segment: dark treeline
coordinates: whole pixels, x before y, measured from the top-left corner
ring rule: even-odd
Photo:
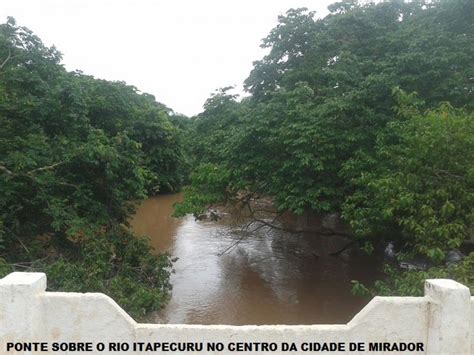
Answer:
[[[133,315],[138,316],[159,308],[166,302],[170,288],[168,283],[170,262],[169,256],[153,256],[146,241],[134,237],[126,227],[127,219],[134,208],[132,203],[152,194],[177,191],[182,183],[185,171],[181,128],[171,122],[179,120],[169,108],[155,101],[153,96],[139,93],[137,89],[124,83],[98,80],[78,72],[67,72],[61,64],[61,54],[54,48],[48,48],[27,28],[18,26],[12,18],[0,26],[0,270],[3,275],[13,270],[24,271],[44,271],[48,273],[50,289],[72,291],[97,291],[109,294]]]
[[[401,271],[396,267],[386,267],[388,278],[377,283],[372,291],[383,294],[420,294],[425,277],[451,277],[474,288],[474,253],[469,253],[472,249],[474,217],[474,122],[473,112],[474,44],[473,1],[467,0],[409,1],[387,1],[374,4],[362,4],[354,0],[335,3],[329,7],[331,13],[323,19],[316,19],[315,14],[305,9],[289,10],[261,44],[269,53],[255,64],[244,85],[250,96],[240,100],[226,87],[212,95],[205,104],[205,111],[194,118],[188,136],[191,142],[192,184],[186,190],[186,201],[177,207],[177,214],[194,213],[199,215],[208,205],[270,197],[278,211],[325,213],[338,212],[348,222],[359,245],[368,252],[385,247],[389,241],[393,241],[392,256],[396,265],[403,261],[421,260],[426,270]],[[355,291],[369,292],[365,286],[355,283]],[[463,259],[458,250],[467,254]]]

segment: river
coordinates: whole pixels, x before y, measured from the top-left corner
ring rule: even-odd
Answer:
[[[149,198],[141,204],[130,223],[135,234],[148,236],[157,253],[166,251],[178,259],[174,265],[174,272],[171,277],[173,288],[170,303],[150,320],[159,323],[188,324],[230,324],[234,325],[255,324],[334,324],[348,322],[369,300],[350,295],[351,280],[371,281],[375,278],[376,260],[359,253],[344,253],[337,257],[328,255],[348,242],[342,238],[308,233],[294,234],[266,228],[261,229],[250,237],[242,238],[242,233],[229,232],[229,226],[227,222],[197,221],[191,216],[180,219],[172,218],[173,204],[183,199],[180,194]]]

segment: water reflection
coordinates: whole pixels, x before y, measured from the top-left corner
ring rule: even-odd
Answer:
[[[166,250],[179,259],[175,264],[175,272],[172,276],[173,291],[170,304],[153,320],[157,322],[195,324],[293,324],[346,323],[368,301],[350,295],[350,279],[371,280],[376,262],[363,255],[347,255],[343,258],[327,255],[343,246],[347,241],[342,238],[312,234],[296,234],[263,228],[250,237],[242,238],[242,233],[229,233],[229,227],[225,222],[217,223],[209,221],[196,222],[191,216],[178,220],[171,218],[172,204],[182,198],[179,194],[149,199],[142,204],[132,222],[132,227],[136,233],[149,236],[156,250]],[[232,249],[228,248],[239,241]]]

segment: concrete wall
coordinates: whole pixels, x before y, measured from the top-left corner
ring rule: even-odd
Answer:
[[[181,342],[204,343],[204,352],[173,352],[186,354],[235,353],[228,350],[229,343],[244,342],[270,342],[278,343],[279,350],[275,352],[256,351],[255,354],[272,354],[281,353],[281,342],[295,343],[300,351],[283,353],[288,354],[301,353],[301,344],[319,342],[364,342],[367,348],[369,342],[387,342],[392,343],[405,342],[423,343],[424,350],[409,354],[440,354],[451,355],[474,354],[474,297],[470,296],[468,288],[451,280],[426,280],[424,297],[376,297],[346,325],[274,326],[221,326],[138,324],[111,299],[103,294],[91,293],[82,294],[74,293],[46,292],[46,276],[41,273],[13,273],[0,280],[0,354],[37,354],[29,351],[6,351],[6,342],[48,342],[49,346],[55,342],[86,342],[99,343],[124,342],[130,344],[138,342],[152,343]],[[86,353],[113,354],[149,354],[166,353],[159,351],[148,351],[100,352],[94,351]],[[222,352],[205,351],[208,342],[224,342],[225,348]],[[324,353],[380,354],[389,352],[370,352],[366,351],[328,352]],[[38,354],[85,354],[86,352],[50,352],[38,352]],[[252,353],[248,351],[239,353]]]

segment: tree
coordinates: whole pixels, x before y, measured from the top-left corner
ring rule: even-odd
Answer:
[[[228,181],[221,194],[225,191],[235,194],[240,190],[258,196],[264,195],[272,197],[277,208],[298,213],[308,210],[325,213],[339,211],[346,197],[354,192],[347,166],[357,156],[373,157],[377,137],[389,123],[400,119],[392,111],[397,102],[391,92],[395,86],[410,92],[417,92],[426,109],[444,100],[471,110],[473,89],[470,77],[474,69],[471,59],[473,55],[473,26],[465,14],[466,8],[472,6],[463,0],[453,1],[426,2],[418,1],[408,3],[397,1],[363,5],[355,1],[339,2],[330,7],[332,13],[323,19],[315,19],[313,13],[303,9],[289,10],[286,15],[279,18],[279,23],[263,41],[262,46],[269,49],[269,54],[256,63],[245,83],[251,97],[239,103],[225,93],[211,97],[205,107],[205,111],[195,119],[195,131],[200,140],[194,144],[196,160],[217,165]],[[196,190],[207,190],[205,177],[200,174],[200,185]]]
[[[403,259],[421,255],[438,265],[444,262],[447,251],[456,250],[469,238],[469,228],[474,224],[474,211],[472,207],[474,202],[474,116],[462,110],[455,109],[447,103],[421,114],[415,107],[402,105],[399,112],[405,119],[389,124],[377,141],[375,159],[370,165],[363,163],[361,170],[354,182],[357,187],[356,192],[348,198],[344,206],[344,215],[351,223],[352,229],[357,236],[376,243],[383,241],[396,240],[400,250],[398,258]],[[360,161],[354,160],[352,167],[356,169]]]
[[[474,55],[474,25],[469,14],[474,12],[472,1],[462,0],[420,1],[390,1],[363,4],[357,1],[342,1],[329,6],[331,14],[319,20],[308,9],[292,9],[279,18],[279,23],[263,41],[262,47],[268,48],[268,54],[256,62],[244,85],[251,96],[239,102],[224,93],[210,98],[204,112],[194,119],[195,161],[203,161],[203,165],[196,164],[184,203],[178,206],[178,214],[189,212],[198,214],[210,204],[248,201],[261,197],[270,198],[278,212],[291,211],[298,214],[340,212],[351,223],[354,232],[367,251],[383,241],[396,240],[401,251],[398,257],[423,256],[444,272],[443,262],[447,251],[458,248],[465,241],[472,222],[472,127]],[[460,276],[473,264],[468,261],[454,274]],[[398,279],[391,273],[392,281]]]
[[[149,194],[179,189],[183,177],[179,170],[183,160],[181,134],[168,119],[169,109],[156,101],[151,95],[141,94],[135,88],[120,82],[108,82],[73,72],[67,72],[60,63],[61,55],[54,47],[48,48],[27,28],[18,26],[10,17],[6,23],[0,26],[0,272],[4,274],[15,269],[47,271],[53,289],[80,291],[100,291],[112,295],[134,315],[139,316],[164,305],[170,292],[169,277],[171,261],[167,255],[155,256],[147,243],[131,234],[126,225],[135,203]]]

